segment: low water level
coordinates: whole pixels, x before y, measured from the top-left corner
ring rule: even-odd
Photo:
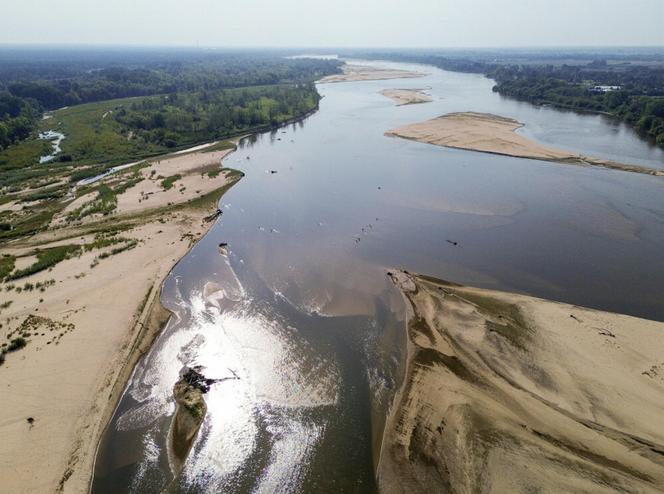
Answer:
[[[426,78],[319,85],[323,98],[319,112],[301,123],[247,140],[225,162],[247,174],[221,201],[223,216],[172,272],[165,284],[162,301],[175,314],[149,353],[139,363],[99,448],[93,488],[94,493],[126,491],[137,492],[374,492],[373,472],[382,423],[402,374],[405,317],[403,302],[385,275],[396,266],[466,284],[514,291],[664,321],[664,255],[664,180],[651,176],[512,158],[444,148],[383,136],[386,129],[455,111],[481,111],[515,118],[527,125],[520,132],[543,143],[617,161],[664,168],[664,153],[640,140],[627,126],[600,116],[562,112],[505,99],[491,91],[492,81],[478,75],[451,73],[429,67],[386,64],[392,67],[427,71]],[[172,388],[184,366],[202,365],[206,377],[223,379],[205,396],[209,411],[181,475],[171,478],[165,446],[170,418],[174,411]],[[377,92],[391,88],[427,88],[434,102],[398,107]],[[228,258],[219,254],[218,242],[229,242]]]

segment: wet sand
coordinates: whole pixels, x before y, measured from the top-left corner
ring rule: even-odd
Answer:
[[[664,323],[577,307],[521,295],[459,286],[422,276],[397,273],[392,276],[407,300],[411,318],[408,328],[408,356],[406,376],[387,424],[377,475],[383,493],[449,492],[478,492],[661,492],[664,487],[664,384]]]
[[[318,81],[320,83],[330,83],[358,81],[381,80],[422,77],[427,74],[417,72],[404,70],[380,68],[371,66],[367,66],[355,64],[346,64],[342,66],[343,73],[327,76]]]
[[[430,102],[434,100],[421,89],[387,89],[380,92],[380,94],[393,100],[397,106]]]
[[[663,171],[636,165],[620,163],[586,156],[542,145],[514,132],[524,125],[513,119],[485,113],[464,112],[446,114],[424,122],[411,124],[387,131],[386,136],[404,138],[446,147],[524,158],[580,165],[587,165],[651,175],[664,176]]]
[[[4,492],[87,492],[98,441],[138,358],[147,350],[169,316],[160,303],[161,284],[173,266],[207,230],[210,225],[202,219],[216,210],[217,200],[241,175],[222,172],[214,177],[207,176],[205,165],[213,162],[218,169],[222,151],[170,157],[141,170],[148,177],[155,166],[155,176],[170,174],[177,166],[186,190],[177,183],[167,192],[155,180],[146,179],[119,196],[117,213],[109,218],[87,220],[84,224],[51,229],[38,235],[3,246],[2,252],[20,255],[55,245],[92,243],[95,231],[123,226],[120,236],[138,241],[134,248],[111,254],[112,247],[89,251],[61,262],[52,268],[15,281],[16,286],[54,279],[56,283],[44,291],[3,291],[3,300],[13,301],[1,314],[3,324],[0,334],[3,340],[27,320],[33,321],[26,348],[8,354],[0,370],[0,385],[3,401],[0,411],[0,432],[3,444],[0,471]],[[150,191],[149,200],[138,200]],[[111,255],[104,258],[98,257],[105,252]]]

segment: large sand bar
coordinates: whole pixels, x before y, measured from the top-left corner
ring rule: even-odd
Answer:
[[[424,76],[425,74],[419,72],[375,67],[356,64],[345,64],[342,68],[343,72],[340,74],[336,74],[324,77],[318,82],[323,83],[352,82],[357,81],[382,80],[406,78],[415,78]]]
[[[516,120],[491,114],[471,112],[446,114],[423,122],[406,125],[386,132],[386,136],[399,137],[447,147],[517,157],[580,165],[588,165],[626,171],[660,176],[664,176],[664,171],[631,164],[625,164],[586,156],[546,146],[529,139],[515,131],[524,125]]]
[[[386,427],[378,473],[381,493],[468,492],[662,492],[664,484],[664,323],[547,301],[528,296],[465,287],[403,272],[391,275],[406,297],[411,317],[408,329],[408,356],[406,376]]]

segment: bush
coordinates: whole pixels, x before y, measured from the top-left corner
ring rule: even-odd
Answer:
[[[22,337],[18,337],[11,340],[9,345],[7,348],[7,352],[13,352],[25,347],[27,345],[27,341]]]
[[[162,186],[164,190],[169,190],[177,180],[181,179],[181,175],[177,174],[175,175],[169,176],[162,180],[161,185]]]

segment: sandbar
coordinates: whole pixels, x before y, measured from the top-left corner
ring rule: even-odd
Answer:
[[[664,323],[569,305],[511,293],[466,287],[420,275],[397,272],[389,274],[406,299],[409,313],[407,370],[386,426],[377,473],[381,493],[474,492],[661,492],[664,485],[664,356]]]
[[[387,131],[386,136],[404,138],[446,147],[524,158],[579,165],[587,165],[638,173],[660,176],[664,176],[664,171],[637,165],[620,163],[608,160],[586,156],[540,144],[516,132],[523,124],[513,119],[486,113],[463,112],[443,115],[426,121],[407,125]]]
[[[326,76],[317,82],[322,83],[331,83],[359,81],[382,80],[424,77],[425,73],[404,70],[383,68],[354,64],[344,64],[342,68],[343,73]]]
[[[430,102],[434,100],[421,89],[387,89],[380,92],[380,94],[393,100],[397,106]]]

